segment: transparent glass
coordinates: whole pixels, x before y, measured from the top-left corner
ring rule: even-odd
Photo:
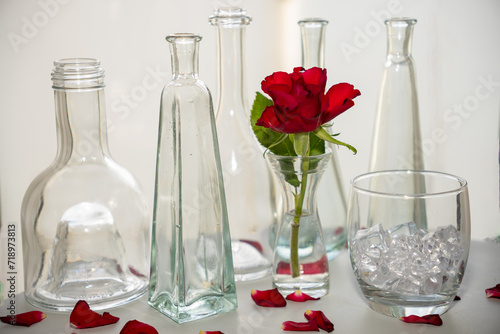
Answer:
[[[285,213],[278,228],[273,263],[273,282],[283,295],[287,295],[297,290],[304,292],[314,297],[320,297],[326,295],[329,289],[329,278],[328,261],[322,227],[316,204],[316,195],[319,182],[331,158],[331,151],[322,155],[306,157],[277,156],[271,153],[265,153],[281,184],[285,207]]]
[[[396,18],[385,21],[387,28],[387,53],[377,108],[372,145],[370,165],[370,171],[376,171],[396,169],[424,170],[424,160],[421,141],[420,125],[415,73],[411,51],[413,30],[416,20],[403,18]]]
[[[330,143],[325,144],[332,149],[332,154],[331,161],[328,165],[322,178],[322,182],[318,186],[318,212],[321,219],[328,257],[329,260],[334,259],[345,246],[346,240],[346,218],[347,204],[341,172],[338,161],[337,150],[337,146]],[[301,30],[302,54],[302,66],[307,69],[313,67],[325,68],[324,59],[324,51],[326,28],[328,21],[320,18],[309,18],[298,22]],[[333,122],[331,122],[329,127],[324,128],[331,134],[333,134]]]
[[[191,34],[173,34],[166,37],[170,45],[173,76],[162,91],[155,188],[149,305],[178,323],[182,323],[237,309],[236,289],[234,279],[229,228],[214,116],[210,91],[198,76],[198,44],[202,37]]]
[[[252,21],[243,9],[235,7],[218,8],[208,21],[217,28],[218,99],[217,104],[216,119],[227,200],[228,212],[231,228],[232,248],[236,281],[246,281],[261,278],[271,274],[271,257],[275,239],[270,230],[277,226],[279,208],[277,192],[271,171],[266,160],[262,158],[263,152],[253,133],[249,119],[249,105],[246,100],[244,59],[245,28]]]
[[[112,159],[108,150],[104,93],[104,72],[97,59],[64,59],[55,62],[52,77],[55,101],[58,150],[54,162],[33,180],[26,192],[22,203],[21,220],[23,237],[25,294],[27,301],[36,307],[70,312],[78,300],[85,299],[95,310],[117,306],[140,297],[147,289],[148,280],[149,236],[149,220],[144,198],[136,181],[131,174]]]
[[[400,170],[368,173],[354,178],[351,183],[348,216],[348,240],[351,263],[359,286],[370,307],[377,312],[390,316],[399,317],[414,315],[443,314],[452,302],[462,281],[466,266],[469,252],[471,231],[468,186],[464,179],[444,173],[428,171],[408,171]],[[417,192],[414,186],[416,182],[425,184],[426,192]],[[418,228],[420,219],[426,219],[426,229]],[[421,207],[425,208],[425,215],[421,215]]]

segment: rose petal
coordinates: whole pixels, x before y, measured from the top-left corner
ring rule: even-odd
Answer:
[[[309,321],[315,321],[319,327],[320,328],[328,332],[332,332],[334,330],[334,326],[332,322],[326,317],[322,311],[317,311],[307,310],[304,315]]]
[[[454,298],[454,301],[460,301],[461,300],[461,296],[460,298],[457,294]]]
[[[30,311],[24,313],[8,316],[0,317],[0,320],[5,323],[15,326],[22,326],[29,327],[35,323],[40,322],[48,316],[40,311]]]
[[[317,322],[313,319],[314,320],[310,320],[307,322],[299,322],[287,321],[283,322],[281,329],[284,331],[318,331],[319,333],[319,330]]]
[[[90,328],[108,325],[118,322],[119,318],[114,316],[107,312],[104,312],[102,316],[95,312],[91,310],[87,302],[83,300],[79,300],[76,304],[70,316],[70,325],[78,329]]]
[[[500,298],[500,284],[497,284],[495,287],[489,288],[485,290],[487,299],[488,298]]]
[[[200,331],[199,334],[224,334],[223,332],[219,331]]]
[[[429,314],[431,315],[427,315],[420,317],[421,316],[412,315],[405,317],[400,317],[399,319],[407,323],[420,323],[431,324],[436,326],[440,326],[443,324],[442,320],[439,315],[440,314]]]
[[[261,253],[263,253],[263,248],[261,244],[257,241],[242,239],[240,239],[240,242],[243,242],[249,244],[255,248]]]
[[[301,290],[296,290],[296,291],[286,296],[286,299],[289,300],[297,302],[304,302],[310,300],[318,300],[321,298],[316,298],[312,297],[307,294],[300,291]]]
[[[120,332],[120,334],[158,334],[158,331],[153,327],[149,325],[139,321],[135,320],[131,320],[126,323]]]
[[[261,291],[257,290],[251,290],[251,296],[255,303],[260,306],[265,307],[286,307],[286,301],[283,297],[279,292],[277,288],[270,290],[265,290]]]

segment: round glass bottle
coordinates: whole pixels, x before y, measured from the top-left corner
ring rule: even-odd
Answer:
[[[277,195],[269,165],[262,157],[263,151],[254,136],[249,119],[249,106],[246,100],[244,66],[244,44],[245,28],[251,21],[243,9],[234,7],[217,9],[208,21],[217,28],[218,90],[218,99],[216,111],[216,120],[225,186],[231,232],[235,277],[238,282],[261,278],[271,273],[271,260],[274,243],[274,234],[270,234],[270,229],[277,226]]]
[[[330,162],[327,166],[322,177],[322,181],[318,185],[318,196],[317,200],[318,204],[318,212],[321,222],[329,261],[334,259],[344,247],[347,239],[346,230],[346,218],[347,206],[341,172],[338,161],[337,149],[336,145],[327,142],[326,145],[330,147],[332,152]],[[308,18],[298,22],[301,32],[302,58],[302,66],[307,69],[313,67],[325,68],[325,43],[326,27],[329,21],[319,18]],[[332,135],[333,121],[325,129]]]
[[[148,216],[145,200],[136,181],[131,174],[112,159],[108,150],[104,95],[104,71],[96,59],[64,59],[55,62],[52,77],[55,101],[58,150],[54,162],[33,180],[25,194],[22,205],[21,220],[23,236],[25,291],[26,300],[34,306],[62,311],[71,311],[78,300],[85,299],[94,310],[117,306],[140,297],[147,290],[149,246],[147,242],[149,231]]]

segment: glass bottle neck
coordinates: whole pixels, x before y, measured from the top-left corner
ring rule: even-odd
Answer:
[[[227,8],[220,8],[215,11],[214,15],[210,17],[209,22],[217,28],[217,61],[218,71],[217,82],[218,90],[217,113],[222,109],[247,109],[246,100],[244,59],[245,37],[245,27],[251,23],[251,18],[246,16],[246,12],[242,9],[237,7],[229,7]]]
[[[78,162],[98,161],[109,155],[104,96],[104,72],[98,60],[92,59],[65,59],[54,62],[55,67],[52,74],[55,102],[58,149],[56,160],[61,163],[65,163],[69,161]]]
[[[413,27],[417,21],[413,19],[392,19],[386,21],[388,40],[387,48],[387,52],[388,56],[395,57],[410,57],[411,55]]]
[[[166,38],[170,45],[173,79],[185,79],[189,78],[194,79],[198,78],[199,55],[198,51],[199,47],[200,36],[191,34],[174,34],[168,36]]]
[[[306,69],[313,67],[325,68],[324,59],[324,51],[326,28],[328,21],[321,19],[306,19],[298,22],[301,30],[302,60],[302,66]]]

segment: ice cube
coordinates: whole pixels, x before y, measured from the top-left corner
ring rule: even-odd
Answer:
[[[356,250],[363,253],[374,246],[378,248],[382,251],[387,250],[390,240],[387,233],[380,224],[378,224],[368,229],[358,230],[353,241],[353,246],[355,246]]]
[[[417,233],[417,228],[415,223],[413,222],[408,222],[406,223],[400,224],[393,227],[388,230],[388,234],[393,238],[395,236],[402,235],[411,236]]]
[[[440,292],[442,284],[442,276],[437,275],[433,275],[424,280],[423,288],[423,293],[427,295],[430,294],[435,294]]]
[[[459,241],[460,235],[456,228],[455,227],[451,225],[446,225],[448,226],[444,226],[438,227],[435,233],[438,240],[450,244],[455,244]]]

